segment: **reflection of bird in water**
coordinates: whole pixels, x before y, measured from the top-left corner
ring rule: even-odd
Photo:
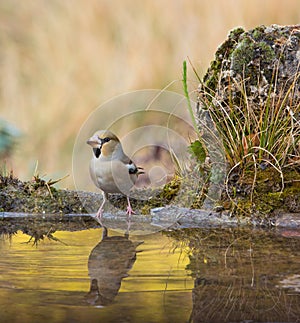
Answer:
[[[87,302],[95,306],[104,306],[112,303],[120,288],[122,279],[128,276],[128,272],[132,267],[136,259],[136,248],[144,242],[133,242],[128,239],[128,235],[108,237],[107,230],[104,226],[102,239],[91,252],[88,262],[88,267],[90,279],[90,290],[86,297]]]
[[[139,174],[142,174],[141,168],[137,167],[123,151],[122,146],[116,135],[107,130],[99,130],[87,142],[93,149],[94,155],[90,163],[90,174],[95,185],[103,191],[103,201],[97,213],[97,217],[101,219],[103,211],[103,207],[107,199],[107,193],[121,193],[126,195],[128,204],[127,209],[127,214],[130,215],[134,213],[131,206],[129,198],[129,191],[134,186]]]

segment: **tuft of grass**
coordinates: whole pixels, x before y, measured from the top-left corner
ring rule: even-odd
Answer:
[[[225,190],[231,201],[235,204],[234,188],[236,183],[232,183],[233,174],[239,174],[239,182],[245,175],[248,179],[251,173],[252,183],[248,184],[248,197],[251,205],[256,197],[257,191],[258,179],[266,168],[272,168],[278,175],[278,193],[283,192],[285,185],[285,175],[291,170],[297,170],[300,166],[300,101],[294,93],[296,85],[300,76],[300,72],[296,73],[288,88],[277,89],[269,85],[262,86],[258,79],[256,89],[249,88],[247,79],[233,80],[229,76],[227,86],[215,93],[202,82],[192,64],[191,65],[201,84],[201,91],[199,95],[199,105],[208,112],[213,121],[224,148],[224,152],[229,168],[225,181]],[[258,92],[264,90],[265,100],[256,101],[251,90]],[[186,63],[184,63],[184,94],[189,100],[186,82]],[[199,126],[201,120],[194,113],[193,120]],[[277,72],[275,67],[273,74],[273,80],[276,85]],[[190,147],[197,151],[198,146],[194,142]],[[188,99],[190,113],[192,112]]]
[[[287,91],[281,90],[278,95],[274,95],[274,91],[269,91],[267,99],[261,104],[258,105],[252,101],[247,93],[245,84],[247,80],[241,80],[239,84],[235,84],[239,89],[242,95],[238,104],[229,98],[228,102],[222,101],[222,103],[208,92],[201,95],[201,99],[203,103],[208,109],[213,120],[223,141],[227,160],[231,167],[235,167],[239,164],[245,164],[251,161],[255,161],[258,165],[265,163],[269,164],[280,169],[294,165],[300,164],[300,120],[296,118],[300,113],[300,103],[292,100],[293,95],[290,95],[293,90],[296,80],[300,77],[300,73],[297,73],[293,83]]]

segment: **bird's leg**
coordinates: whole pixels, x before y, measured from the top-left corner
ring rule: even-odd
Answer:
[[[96,218],[101,219],[102,217],[103,211],[103,207],[105,203],[105,201],[103,201],[100,207],[97,212],[96,217]]]
[[[135,213],[132,208],[130,202],[128,195],[127,198],[127,202],[128,204],[126,214],[128,214],[130,218],[131,214],[135,214]]]
[[[127,234],[129,237],[129,233],[131,225],[131,214],[135,214],[135,213],[132,208],[130,202],[128,195],[127,198],[127,204],[128,202],[127,210],[126,214],[128,215],[127,218],[127,230],[125,234]]]
[[[103,208],[105,203],[107,199],[106,194],[105,192],[102,193],[103,197],[103,200],[101,205],[97,212],[96,217],[97,218],[100,220],[101,220],[103,213]]]

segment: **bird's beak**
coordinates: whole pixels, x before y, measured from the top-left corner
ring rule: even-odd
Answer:
[[[87,145],[88,143],[91,147],[95,148],[97,148],[101,147],[102,144],[99,138],[97,138],[99,137],[95,135],[93,136],[87,140]]]

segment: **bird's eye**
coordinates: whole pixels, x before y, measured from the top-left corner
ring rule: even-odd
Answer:
[[[104,143],[109,142],[111,139],[112,138],[106,137],[102,140],[103,142]]]

